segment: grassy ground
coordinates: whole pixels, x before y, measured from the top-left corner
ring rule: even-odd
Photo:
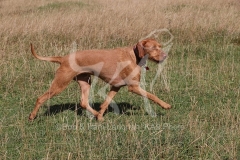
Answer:
[[[0,159],[227,159],[240,159],[240,94],[240,18],[240,3],[236,0],[209,0],[151,1],[104,0],[92,1],[85,0],[79,1],[51,1],[3,0],[0,4],[0,104]],[[77,45],[78,49],[109,48],[132,45],[155,29],[167,28],[174,36],[173,44],[162,75],[157,79],[152,92],[174,107],[167,112],[150,101],[150,105],[157,114],[157,117],[152,117],[146,113],[144,99],[138,96],[127,92],[127,88],[122,88],[114,100],[120,109],[119,114],[115,114],[111,106],[102,124],[90,119],[88,114],[80,109],[75,111],[80,99],[78,85],[73,83],[63,92],[59,95],[46,102],[40,110],[38,117],[34,122],[28,122],[28,116],[34,106],[37,97],[45,92],[50,84],[58,65],[37,60],[31,56],[29,46],[31,41],[36,47],[37,52],[41,55],[66,55],[72,50],[74,41]],[[104,99],[96,92],[106,84],[99,80],[97,86],[93,88],[95,93],[91,99],[96,109]],[[150,70],[146,72],[146,90],[150,91],[150,84],[156,73],[156,64],[149,63]],[[161,40],[168,37],[162,36]]]

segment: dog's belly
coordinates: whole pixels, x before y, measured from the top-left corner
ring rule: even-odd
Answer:
[[[108,83],[113,86],[117,87],[129,85],[138,85],[139,83],[139,82],[138,78],[133,75],[131,75],[125,76],[125,75],[121,73],[118,75],[114,76],[111,74],[103,74],[105,75],[100,74],[98,77],[100,78],[107,83]]]
[[[126,84],[125,79],[119,76],[119,75],[115,77],[112,76],[114,75],[108,74],[107,74],[102,75],[101,73],[98,77],[107,83],[111,85],[116,87],[125,86]]]

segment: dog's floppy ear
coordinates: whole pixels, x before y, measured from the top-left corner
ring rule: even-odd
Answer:
[[[145,45],[144,41],[140,41],[142,42],[138,42],[136,46],[137,48],[139,57],[142,58],[144,57],[144,43]]]

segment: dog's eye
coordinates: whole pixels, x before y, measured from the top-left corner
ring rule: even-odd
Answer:
[[[157,50],[157,47],[155,46],[153,47],[149,47],[150,50]]]
[[[150,50],[158,50],[160,48],[155,46],[153,47],[145,47],[145,49]]]
[[[153,47],[152,46],[152,50],[159,50],[161,48],[159,47],[155,47],[157,46]]]

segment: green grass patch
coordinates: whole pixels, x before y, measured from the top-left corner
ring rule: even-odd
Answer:
[[[230,30],[236,28],[238,22],[233,24],[230,19],[239,13],[235,5],[228,4],[223,7],[217,1],[213,3],[200,5],[196,2],[190,1],[183,4],[169,4],[141,1],[151,7],[142,9],[136,2],[134,12],[127,1],[123,5],[122,1],[110,3],[104,1],[92,2],[93,6],[99,3],[98,7],[87,10],[81,10],[91,2],[83,0],[82,1],[50,2],[36,4],[29,1],[26,6],[21,0],[11,5],[6,1],[2,1],[0,17],[4,26],[0,35],[0,152],[0,159],[227,159],[240,159],[240,102],[239,98],[240,88],[240,58],[239,33]],[[32,122],[28,122],[28,117],[33,108],[38,97],[44,93],[50,86],[56,70],[59,65],[35,59],[31,54],[29,44],[33,43],[37,53],[46,56],[67,55],[73,48],[73,43],[77,44],[77,49],[95,49],[110,48],[134,45],[142,35],[158,27],[162,23],[168,26],[174,36],[174,41],[165,66],[161,74],[157,79],[151,92],[172,105],[172,109],[165,111],[153,102],[146,103],[142,97],[128,92],[126,87],[121,89],[112,103],[119,107],[119,112],[110,106],[104,117],[105,121],[100,123],[90,117],[88,113],[79,107],[81,96],[79,87],[76,82],[72,82],[62,93],[45,102],[39,111],[37,119]],[[107,85],[99,79],[90,100],[93,107],[98,110],[104,99],[98,91]],[[146,72],[146,83],[144,87],[149,91],[157,70],[157,65],[149,62],[147,66],[151,69]],[[149,115],[146,108],[149,105],[156,114],[156,117]],[[219,17],[214,14],[215,6],[220,7]],[[189,20],[194,13],[195,9],[201,12]],[[38,12],[23,12],[33,10],[39,5]],[[198,15],[206,10],[208,17]],[[162,40],[169,39],[168,35],[162,34]],[[163,13],[159,8],[167,6]],[[208,19],[208,21],[202,21],[203,27],[198,21]],[[163,19],[169,16],[170,22]],[[182,22],[190,22],[185,26]],[[110,87],[106,86],[106,94]],[[65,12],[73,9],[73,12]],[[218,20],[222,23],[218,24]]]

